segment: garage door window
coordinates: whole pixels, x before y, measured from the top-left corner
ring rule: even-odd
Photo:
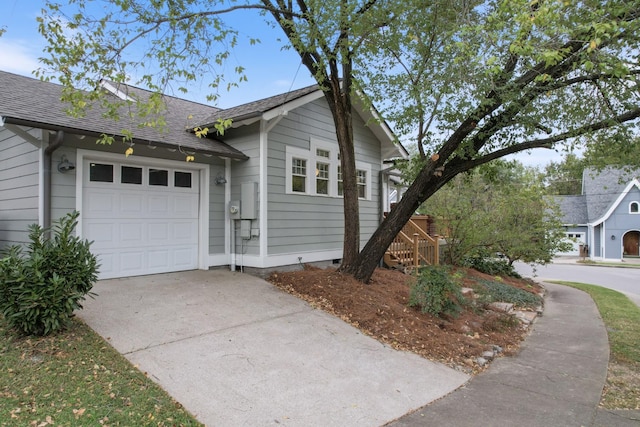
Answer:
[[[192,186],[192,176],[191,172],[182,172],[176,171],[174,174],[174,185],[175,187],[186,188],[191,188]]]
[[[113,182],[113,165],[109,164],[90,163],[90,170],[89,177],[90,181],[95,182]]]
[[[160,169],[149,169],[149,186],[168,186],[168,171]]]
[[[142,168],[137,167],[121,166],[121,183],[130,184],[135,184],[142,185]]]

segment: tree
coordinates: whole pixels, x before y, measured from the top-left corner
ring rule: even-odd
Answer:
[[[363,249],[356,263],[345,269],[366,282],[391,240],[419,206],[452,179],[461,173],[510,154],[535,148],[553,148],[562,143],[575,144],[579,139],[600,131],[624,131],[637,124],[640,113],[638,101],[638,33],[640,22],[640,1],[587,1],[578,3],[558,1],[520,1],[469,3],[462,22],[452,28],[446,27],[449,43],[437,44],[440,27],[431,25],[429,17],[439,12],[442,5],[436,4],[425,13],[410,6],[421,7],[421,2],[413,2],[405,10],[402,26],[388,27],[385,31],[394,33],[376,41],[377,53],[361,59],[367,66],[369,80],[375,82],[387,77],[393,84],[367,86],[375,101],[389,100],[382,114],[415,117],[409,121],[425,154],[417,156],[411,168],[413,178],[403,198],[383,221]],[[437,96],[426,103],[421,97],[424,87],[440,88]],[[387,45],[386,40],[400,40]]]
[[[582,177],[586,164],[584,158],[580,157],[573,153],[567,153],[561,162],[552,162],[545,166],[545,178],[547,185],[547,193],[551,195],[577,195],[581,194],[582,188]]]
[[[342,267],[353,265],[357,259],[360,243],[360,231],[357,180],[353,140],[352,101],[354,90],[353,58],[361,54],[368,34],[383,26],[400,2],[390,2],[342,0],[298,0],[294,2],[281,0],[264,0],[229,6],[227,1],[186,0],[179,2],[149,2],[142,0],[126,0],[107,6],[103,16],[97,19],[87,12],[86,0],[68,0],[76,9],[74,15],[63,15],[60,5],[48,2],[49,13],[40,19],[40,32],[49,42],[49,57],[42,60],[51,69],[60,74],[58,78],[64,87],[64,100],[72,103],[71,114],[79,114],[92,102],[103,100],[102,91],[91,91],[89,96],[77,91],[77,87],[96,88],[99,80],[105,77],[116,82],[125,82],[131,69],[144,70],[138,82],[155,92],[150,99],[126,110],[140,123],[147,126],[164,126],[162,95],[169,85],[178,81],[186,83],[208,76],[211,80],[210,87],[216,92],[225,79],[214,66],[221,66],[237,42],[238,32],[226,26],[221,16],[237,10],[253,9],[272,16],[323,91],[334,120],[342,170],[345,232]],[[101,102],[110,117],[120,119],[123,106],[112,102]],[[235,67],[239,80],[227,83],[234,86],[245,79],[243,67]],[[138,60],[126,55],[141,45]],[[177,90],[186,92],[186,84],[179,84]],[[225,122],[221,122],[216,129],[223,133]],[[122,131],[127,136],[133,135],[130,129]]]
[[[558,208],[545,194],[540,175],[535,170],[525,168],[517,162],[498,161],[456,177],[436,193],[424,208],[429,214],[434,216],[441,235],[446,236],[447,243],[446,262],[455,265],[462,265],[467,257],[490,253],[502,253],[511,265],[516,261],[544,264],[549,263],[556,252],[569,249],[566,244],[564,230],[559,220]]]
[[[344,254],[341,270],[367,282],[389,244],[419,206],[458,174],[510,154],[534,148],[551,148],[596,132],[636,124],[640,113],[638,105],[638,38],[640,7],[639,0],[587,0],[576,4],[560,0],[448,1],[311,0],[250,2],[228,6],[226,2],[187,0],[166,3],[125,0],[113,3],[102,18],[94,21],[86,11],[85,0],[69,0],[78,9],[65,26],[58,16],[59,6],[48,4],[54,15],[42,17],[41,30],[50,44],[45,64],[61,73],[60,81],[68,88],[67,97],[81,107],[87,103],[71,88],[78,83],[90,86],[101,76],[124,82],[128,69],[151,65],[162,72],[142,74],[141,81],[159,93],[176,80],[192,81],[209,72],[215,88],[224,80],[211,65],[224,63],[229,49],[214,50],[222,42],[233,48],[238,33],[225,26],[221,14],[240,9],[258,9],[271,15],[321,86],[333,114],[344,174],[345,231]],[[401,137],[414,139],[419,146],[408,191],[359,253],[359,225],[351,117],[352,95],[364,91],[399,125]],[[144,123],[161,124],[159,96],[142,108]],[[138,61],[124,56],[145,42]],[[242,81],[243,68],[235,68]]]

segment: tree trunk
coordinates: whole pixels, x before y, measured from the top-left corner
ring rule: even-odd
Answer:
[[[342,172],[343,190],[343,206],[344,228],[343,257],[340,271],[344,265],[351,265],[357,262],[360,248],[360,227],[359,206],[356,171],[355,154],[353,139],[352,108],[350,89],[347,84],[341,88],[341,81],[334,72],[330,77],[329,83],[331,87],[330,93],[325,92],[325,98],[329,104],[335,124],[337,141],[340,149],[340,163]]]
[[[390,244],[396,236],[413,215],[418,207],[448,181],[452,178],[435,172],[435,164],[430,162],[421,171],[416,179],[376,230],[358,256],[356,261],[347,265],[343,261],[342,270],[352,275],[359,281],[368,282]]]

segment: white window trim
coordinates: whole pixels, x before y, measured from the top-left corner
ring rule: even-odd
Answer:
[[[309,172],[311,168],[309,157],[309,151],[294,147],[286,146],[286,164],[285,169],[286,194],[307,195],[309,194],[310,186],[310,181]],[[294,192],[292,189],[292,185],[293,177],[292,172],[293,158],[305,160],[307,163],[306,167],[307,171],[305,182],[305,192]]]
[[[366,172],[366,179],[365,198],[358,198],[361,200],[371,200],[372,185],[371,166],[370,164],[356,161],[356,170],[361,170]]]
[[[632,215],[636,215],[640,214],[640,202],[636,201],[631,201],[629,204],[628,212]],[[636,204],[638,209],[635,213],[631,209],[631,208],[633,204]]]
[[[338,195],[338,166],[340,162],[338,158],[339,149],[337,145],[311,137],[309,150],[296,147],[286,146],[285,161],[285,193],[295,195],[306,195],[310,196],[342,198],[344,196]],[[294,158],[299,159],[307,160],[307,171],[305,183],[305,192],[296,192],[292,191],[292,167]],[[328,194],[317,194],[317,183],[315,173],[318,163],[324,163],[329,164],[329,187]],[[362,200],[371,200],[372,184],[371,164],[363,162],[356,161],[356,169],[366,171],[367,179],[365,194],[365,198],[359,198]],[[321,157],[316,157],[317,149],[327,150],[330,154],[329,158]]]

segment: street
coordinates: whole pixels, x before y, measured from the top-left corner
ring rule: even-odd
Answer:
[[[629,297],[633,302],[640,306],[640,268],[626,268],[604,267],[571,263],[565,263],[560,260],[554,263],[544,266],[536,266],[534,272],[532,266],[518,262],[514,264],[515,269],[524,277],[531,277],[538,281],[552,280],[571,281],[597,285],[615,290],[623,293]]]

